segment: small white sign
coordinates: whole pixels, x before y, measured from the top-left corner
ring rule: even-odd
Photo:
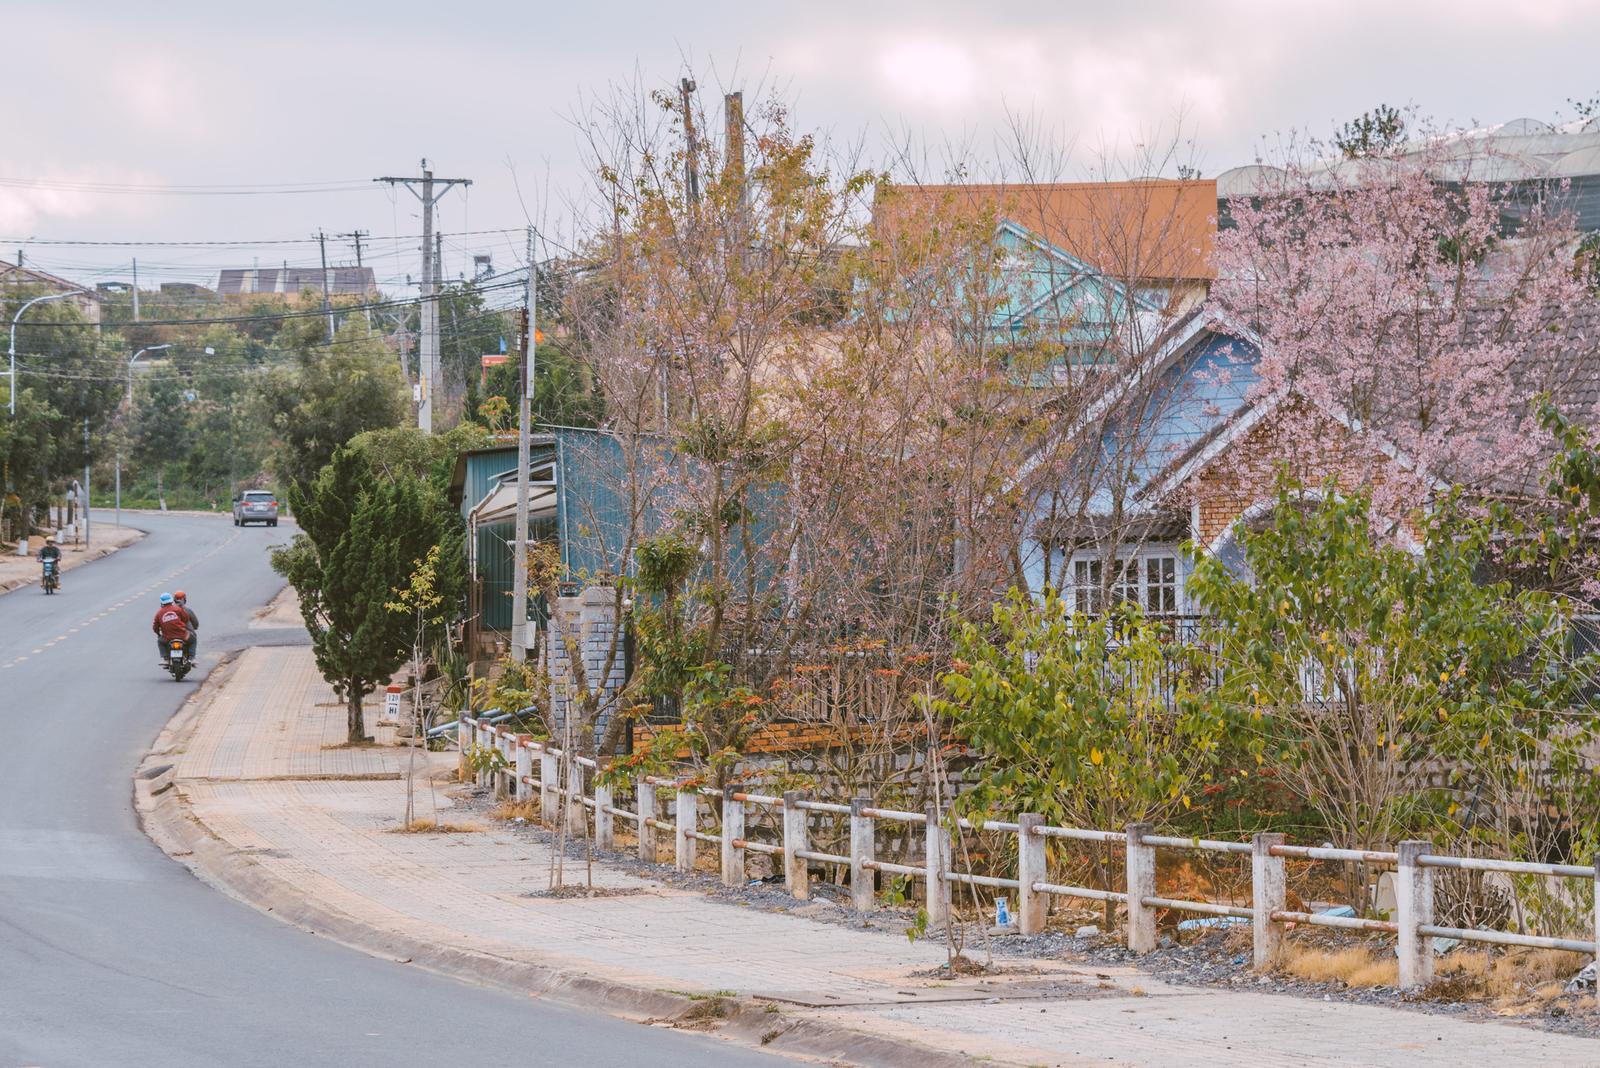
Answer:
[[[391,690],[386,693],[385,702],[385,718],[393,722],[398,722],[400,717],[400,710],[401,696],[400,692]]]

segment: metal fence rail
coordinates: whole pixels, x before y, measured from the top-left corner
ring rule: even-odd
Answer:
[[[748,851],[781,857],[786,888],[798,899],[810,897],[810,862],[848,867],[852,906],[863,912],[878,908],[876,872],[921,882],[930,927],[945,922],[954,884],[1016,891],[1018,926],[1023,935],[1042,932],[1051,895],[1125,904],[1128,947],[1139,954],[1155,949],[1157,912],[1171,910],[1247,920],[1252,925],[1254,967],[1265,971],[1280,957],[1286,928],[1294,924],[1395,934],[1398,940],[1400,987],[1415,990],[1432,981],[1435,936],[1499,945],[1596,953],[1600,938],[1600,878],[1597,867],[1438,855],[1427,841],[1402,841],[1394,852],[1288,845],[1280,833],[1260,833],[1247,842],[1156,835],[1147,823],[1114,830],[1050,826],[1038,814],[1022,814],[1013,821],[952,819],[937,811],[918,812],[878,807],[865,797],[843,803],[811,799],[794,790],[777,797],[730,787],[720,792],[673,779],[643,776],[634,785],[634,808],[619,807],[596,762],[486,720],[461,716],[456,724],[462,777],[474,769],[479,783],[519,800],[538,799],[539,819],[548,827],[565,826],[575,836],[591,833],[598,849],[615,849],[614,820],[620,818],[636,826],[638,857],[657,863],[660,831],[670,835],[674,865],[683,872],[695,869],[700,842],[718,847],[721,878],[726,885],[743,884]],[[1434,923],[1434,874],[1438,870],[1462,870],[1588,881],[1596,888],[1590,939],[1444,927]],[[1355,863],[1392,868],[1396,871],[1396,911],[1385,920],[1288,910],[1286,861]],[[1162,849],[1251,857],[1250,903],[1166,899],[1156,894],[1156,851]],[[1097,889],[1049,882],[1047,845],[1051,840],[1120,845],[1125,853],[1125,890]],[[1015,835],[1017,860],[1014,879],[952,869],[951,835],[963,830]],[[924,863],[917,865],[877,859],[878,824],[921,826]],[[812,814],[848,816],[849,855],[812,850],[809,837]],[[746,808],[753,804],[778,815],[778,841],[762,842],[747,836]],[[702,798],[719,800],[720,824],[701,826]],[[661,819],[662,793],[672,796],[672,819]]]

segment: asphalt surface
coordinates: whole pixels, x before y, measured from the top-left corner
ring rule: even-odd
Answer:
[[[468,984],[347,949],[264,915],[205,886],[149,842],[135,822],[131,773],[162,727],[227,648],[306,640],[299,630],[250,629],[247,622],[282,586],[266,562],[268,546],[288,540],[292,527],[235,529],[225,518],[142,516],[132,521],[151,535],[117,554],[64,574],[61,594],[47,597],[34,585],[0,597],[0,1067],[290,1065],[573,1065],[777,1065],[785,1060],[702,1036],[645,1026]],[[200,668],[178,684],[158,667],[150,624],[159,591],[185,587],[201,622]]]

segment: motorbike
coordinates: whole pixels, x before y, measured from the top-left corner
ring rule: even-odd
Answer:
[[[51,595],[59,588],[58,561],[47,558],[42,561],[42,585],[45,595]]]
[[[167,653],[164,667],[172,676],[175,681],[181,681],[193,667],[194,663],[187,653],[186,644],[182,638],[167,640]]]

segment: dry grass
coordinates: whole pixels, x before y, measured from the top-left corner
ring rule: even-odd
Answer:
[[[1459,949],[1436,962],[1435,971],[1437,993],[1459,1000],[1489,1001],[1499,1011],[1509,1015],[1519,1015],[1538,1011],[1562,995],[1565,982],[1587,963],[1587,956],[1558,950],[1467,951]]]
[[[1283,969],[1290,975],[1311,982],[1327,982],[1340,981],[1351,987],[1395,986],[1398,982],[1398,961],[1375,957],[1369,950],[1359,947],[1330,951],[1305,947],[1290,946],[1287,951]]]
[[[484,829],[476,824],[460,824],[435,820],[430,818],[418,818],[405,825],[391,829],[395,833],[420,833],[459,834],[480,832]]]
[[[518,818],[531,822],[535,819],[536,805],[533,799],[520,802],[514,802],[510,800],[502,800],[498,806],[489,814],[493,820],[508,821]]]

